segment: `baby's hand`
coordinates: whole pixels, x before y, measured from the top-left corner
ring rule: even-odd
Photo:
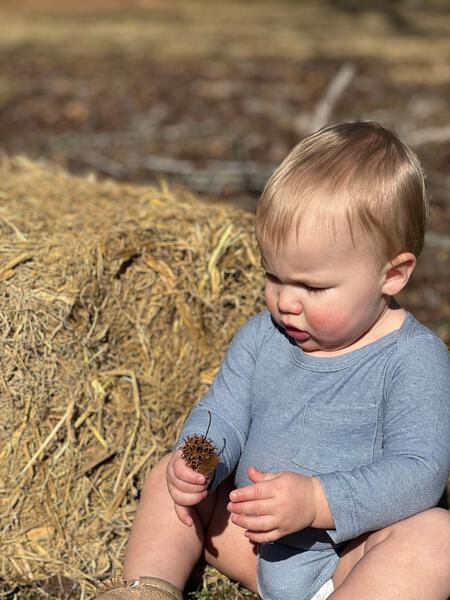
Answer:
[[[173,453],[167,467],[166,476],[169,493],[173,500],[176,514],[182,523],[188,526],[192,526],[193,522],[191,507],[201,502],[208,494],[207,490],[208,480],[205,476],[195,471],[186,465],[185,461],[181,457],[182,453],[180,449]]]
[[[270,473],[264,473],[253,467],[248,467],[248,476],[255,484],[230,492],[230,502],[226,507],[231,514],[231,519],[234,523],[247,530],[244,534],[252,541],[262,543],[274,541],[284,536],[312,525],[316,517],[316,486],[318,482],[313,481],[314,478],[292,472]]]

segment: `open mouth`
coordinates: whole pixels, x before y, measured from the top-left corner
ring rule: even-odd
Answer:
[[[288,335],[294,339],[298,341],[304,341],[310,337],[309,333],[290,326],[286,326],[285,329]]]

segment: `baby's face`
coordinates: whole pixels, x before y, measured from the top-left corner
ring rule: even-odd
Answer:
[[[304,351],[327,355],[334,352],[349,351],[377,339],[374,331],[387,303],[382,291],[385,269],[377,263],[370,240],[360,232],[355,232],[353,241],[347,224],[336,222],[334,232],[328,227],[318,228],[316,223],[305,215],[297,237],[295,230],[290,236],[284,249],[277,253],[267,247],[262,253],[262,263],[266,273],[265,299],[272,316],[287,332]]]

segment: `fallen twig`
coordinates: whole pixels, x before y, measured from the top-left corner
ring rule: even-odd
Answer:
[[[312,115],[309,127],[311,132],[321,128],[328,124],[332,113],[342,95],[354,77],[356,72],[355,66],[350,63],[344,63],[334,77],[317,103]]]
[[[99,171],[118,178],[132,178],[135,172],[142,169],[157,174],[177,175],[195,191],[216,195],[220,195],[226,187],[249,189],[253,191],[261,191],[275,166],[262,165],[253,161],[229,161],[219,160],[211,161],[203,168],[196,167],[193,161],[153,155],[147,155],[141,158],[129,160],[125,164],[121,164],[108,158],[99,152],[88,151],[81,154],[75,153],[71,155],[72,159],[83,163]]]

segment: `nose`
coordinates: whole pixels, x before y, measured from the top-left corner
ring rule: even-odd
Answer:
[[[300,300],[297,298],[294,290],[288,286],[283,286],[279,291],[277,302],[277,307],[280,313],[287,314],[291,314],[298,315],[303,312],[303,306]]]

